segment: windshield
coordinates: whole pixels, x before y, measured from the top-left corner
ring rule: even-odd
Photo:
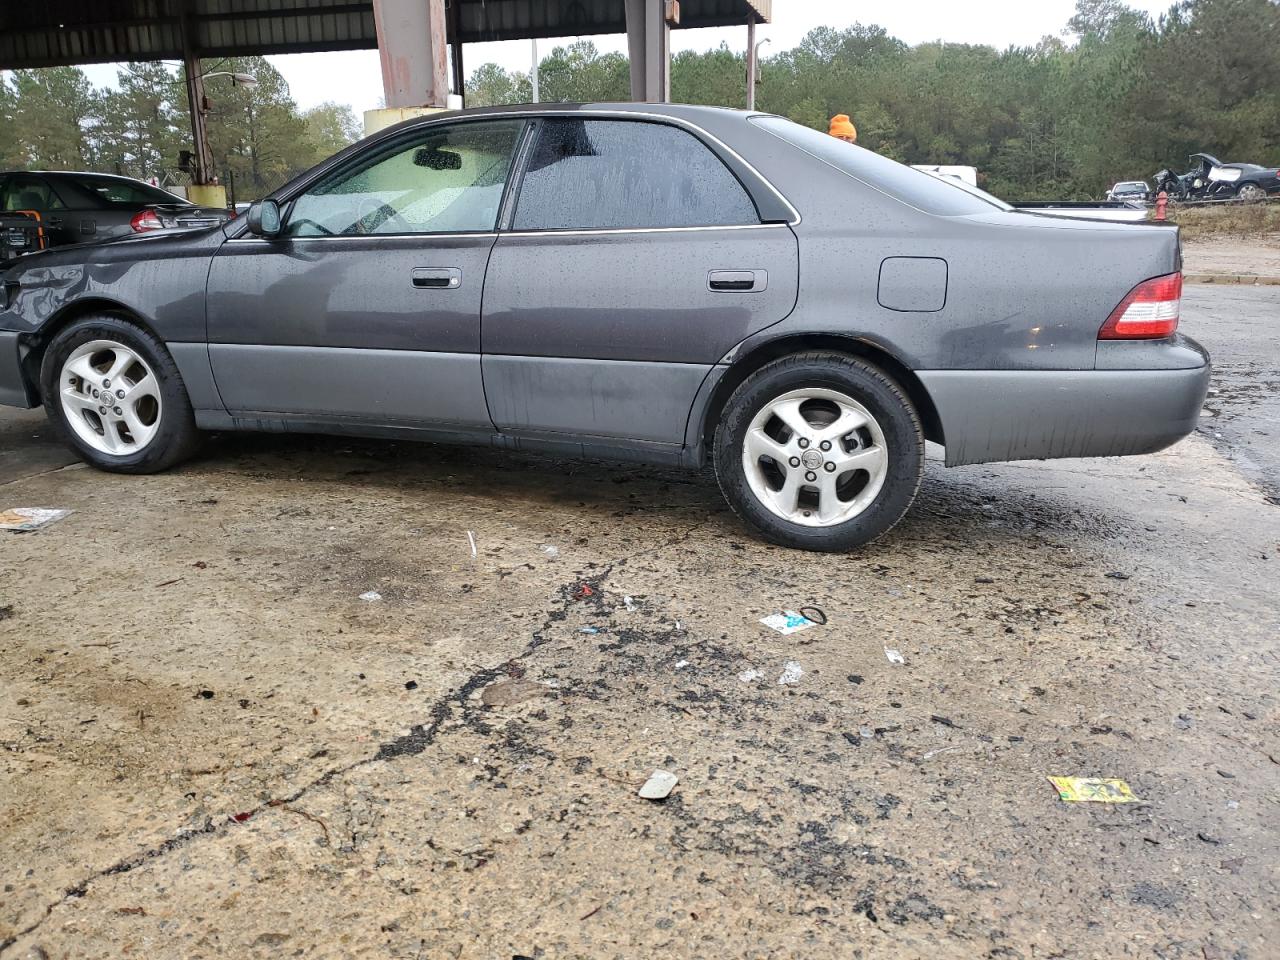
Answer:
[[[763,129],[834,168],[867,185],[924,212],[941,216],[957,216],[990,213],[992,208],[1009,209],[1006,205],[982,191],[950,178],[943,178],[919,171],[873,152],[780,117],[756,116],[750,120]]]
[[[106,175],[82,174],[65,175],[60,178],[93,195],[100,201],[110,206],[129,207],[153,204],[186,204],[184,200],[161,189],[139,181]]]

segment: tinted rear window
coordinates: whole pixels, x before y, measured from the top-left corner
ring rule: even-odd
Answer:
[[[753,123],[818,159],[856,179],[884,193],[927,213],[943,216],[956,216],[987,213],[999,207],[944,180],[916,170],[873,152],[779,117],[752,117]]]
[[[123,178],[93,175],[63,175],[58,178],[93,196],[104,205],[114,207],[135,207],[152,204],[182,204],[186,201],[157,187]]]
[[[691,227],[756,224],[760,219],[747,192],[722,161],[691,133],[668,125],[638,121],[572,119],[543,120],[522,181],[513,226],[514,230]]]

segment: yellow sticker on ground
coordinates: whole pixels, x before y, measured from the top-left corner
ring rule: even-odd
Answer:
[[[1136,796],[1125,781],[1117,779],[1107,779],[1049,776],[1048,780],[1054,785],[1063,801],[1074,802],[1134,803],[1146,802]]]

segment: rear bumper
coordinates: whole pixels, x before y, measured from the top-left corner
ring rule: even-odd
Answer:
[[[1207,390],[1211,370],[1206,358],[1199,366],[1170,369],[1051,371],[918,371],[942,420],[947,466],[998,461],[1149,454],[1171,445],[1195,430]]]
[[[21,360],[19,333],[8,331],[0,331],[0,405],[14,406],[28,408],[35,406],[37,401],[24,376]]]

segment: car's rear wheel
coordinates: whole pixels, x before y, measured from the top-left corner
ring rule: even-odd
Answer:
[[[903,389],[879,368],[858,358],[837,353],[817,352],[792,355],[773,361],[748,377],[728,400],[715,436],[714,461],[719,482],[728,502],[743,519],[773,543],[810,550],[843,551],[862,546],[887,532],[902,518],[917,493],[923,470],[923,435],[918,415]]]
[[[1266,192],[1260,185],[1252,183],[1245,183],[1237,191],[1236,198],[1243,202],[1250,203],[1259,202],[1266,199]]]
[[[42,393],[47,413],[84,460],[103,470],[131,473],[149,473],[166,469],[191,453],[198,439],[190,401],[176,365],[162,343],[138,325],[110,314],[81,318],[57,334],[47,348],[42,367]]]

